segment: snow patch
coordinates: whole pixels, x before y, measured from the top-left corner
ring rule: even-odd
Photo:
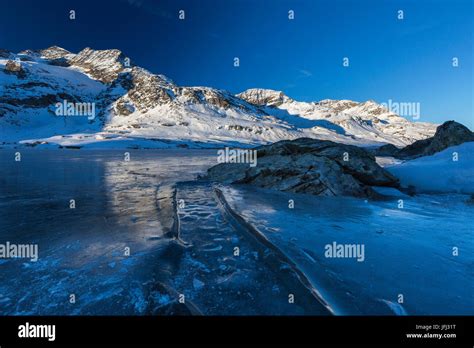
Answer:
[[[414,186],[418,192],[447,193],[453,192],[455,193],[474,194],[474,142],[468,142],[457,146],[453,146],[431,156],[426,156],[391,166],[386,167],[387,170],[400,179],[402,186]],[[457,155],[457,161],[455,160]]]

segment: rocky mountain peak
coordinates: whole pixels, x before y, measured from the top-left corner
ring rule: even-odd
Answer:
[[[120,81],[121,86],[125,88],[128,92],[117,100],[115,110],[116,114],[123,115],[129,115],[131,110],[137,110],[145,112],[158,106],[168,104],[172,104],[174,108],[187,105],[200,105],[213,108],[244,110],[251,112],[260,112],[251,105],[227,92],[207,87],[184,87],[178,86],[171,80],[163,75],[155,75],[142,68],[134,67],[131,70],[121,74],[114,84]]]
[[[453,120],[451,120],[444,123],[438,127],[435,134],[434,138],[449,138],[453,137],[470,139],[474,134],[468,128],[461,124]]]
[[[72,53],[65,49],[58,46],[51,46],[51,47],[37,51],[43,57],[47,59],[56,59],[63,58],[71,54]]]
[[[285,102],[290,101],[290,98],[285,95],[282,91],[278,91],[269,89],[265,89],[253,88],[236,95],[240,98],[252,104],[259,106],[264,106],[277,107]]]
[[[106,83],[112,83],[124,69],[128,67],[127,57],[119,50],[115,49],[101,50],[94,50],[90,48],[86,48],[80,52],[69,60],[69,64],[83,69],[88,74],[100,81]]]

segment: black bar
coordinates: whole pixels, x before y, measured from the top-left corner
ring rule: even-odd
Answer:
[[[403,344],[432,346],[442,344],[448,346],[473,346],[474,339],[473,330],[473,317],[453,316],[421,316],[393,317],[385,316],[355,317],[351,316],[329,317],[91,317],[34,317],[20,316],[18,317],[0,317],[0,344],[2,348],[19,344],[23,345],[92,344],[119,344],[134,345],[147,343],[166,344],[212,344],[245,343],[268,344],[280,343],[295,344],[392,344],[396,345]],[[27,323],[36,325],[55,324],[55,342],[49,342],[47,338],[18,338],[19,326]],[[408,333],[456,333],[456,338],[407,338]],[[434,329],[432,325],[456,325],[454,329],[441,331]],[[416,325],[431,325],[433,329],[429,330],[416,329]]]

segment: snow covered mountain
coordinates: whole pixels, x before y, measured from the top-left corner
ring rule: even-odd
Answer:
[[[424,123],[415,123],[389,112],[380,105],[372,101],[361,103],[345,100],[325,100],[318,102],[298,102],[277,91],[258,89],[251,89],[237,95],[225,91],[207,87],[187,87],[179,86],[165,76],[152,73],[135,65],[119,50],[95,50],[87,48],[76,54],[55,46],[42,50],[27,50],[16,54],[0,49],[0,144],[48,144],[68,146],[116,146],[165,147],[177,146],[208,147],[226,144],[253,145],[303,137],[310,137],[352,144],[368,145],[390,143],[400,146],[434,135],[436,125]],[[68,103],[93,105],[94,117],[58,114],[58,104]]]
[[[256,89],[250,89],[237,95],[242,99],[259,106],[267,113],[303,129],[312,129],[317,135],[319,128],[326,128],[339,134],[376,143],[380,142],[391,143],[395,145],[405,145],[413,142],[418,139],[422,139],[433,135],[437,127],[433,124],[417,122],[412,122],[389,111],[381,105],[373,101],[368,101],[360,103],[349,100],[322,100],[318,102],[301,102],[293,100],[279,91]]]

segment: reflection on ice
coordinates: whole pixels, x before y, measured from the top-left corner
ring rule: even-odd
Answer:
[[[398,208],[398,196],[384,201],[368,201],[354,198],[320,197],[282,193],[241,186],[221,187],[224,198],[245,223],[235,219],[217,195],[212,183],[193,180],[216,161],[216,152],[200,150],[129,150],[132,159],[125,163],[122,150],[40,150],[22,150],[22,162],[13,162],[14,151],[0,150],[0,242],[39,244],[39,258],[37,262],[14,259],[0,259],[0,314],[209,314],[214,315],[237,314],[305,315],[344,314],[473,314],[474,254],[472,218],[474,207],[465,203],[466,195],[447,195],[404,197],[403,209]],[[349,258],[328,258],[324,256],[325,246],[334,242],[345,244],[364,244],[364,262]],[[253,238],[252,230],[261,232],[270,245]],[[186,306],[177,303],[181,295],[186,297]],[[297,299],[294,304],[288,301],[290,293]],[[69,207],[71,198],[75,200],[75,210]],[[453,248],[459,248],[459,256],[453,256]],[[302,274],[311,284],[300,281]],[[175,205],[182,199],[183,206]]]
[[[197,155],[190,151],[179,154],[175,151],[131,151],[131,161],[125,163],[122,151],[22,150],[22,163],[13,162],[13,151],[1,150],[0,155],[2,178],[0,185],[0,241],[39,243],[39,262],[27,263],[13,259],[2,260],[0,275],[0,314],[143,314],[153,312],[154,301],[160,301],[158,294],[147,285],[157,278],[170,276],[175,261],[169,258],[170,240],[163,237],[163,228],[167,223],[166,209],[160,209],[158,189],[164,184],[193,178],[215,160],[214,152],[199,151]],[[68,208],[71,199],[75,200],[75,209]],[[75,295],[76,303],[70,303],[70,295]],[[147,300],[152,292],[155,300]]]

